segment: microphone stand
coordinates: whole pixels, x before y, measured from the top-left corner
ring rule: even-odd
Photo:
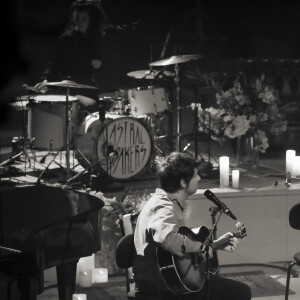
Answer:
[[[206,269],[205,277],[206,285],[206,296],[207,300],[209,300],[210,286],[210,282],[209,263],[209,245],[211,244],[211,240],[213,236],[214,237],[216,233],[217,224],[219,221],[223,213],[223,211],[218,208],[215,209],[218,209],[214,212],[213,219],[214,223],[213,224],[212,229],[209,234],[202,246],[202,252],[205,252],[206,264],[205,263]],[[215,222],[215,217],[218,210],[220,213],[216,221]]]

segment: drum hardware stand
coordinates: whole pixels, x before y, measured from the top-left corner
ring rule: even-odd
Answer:
[[[150,115],[150,122],[151,134],[152,134],[155,147],[155,148],[161,155],[165,157],[170,154],[171,151],[166,147],[162,147],[162,146],[159,142],[158,144],[159,139],[168,137],[165,135],[158,135],[158,130],[160,130],[157,127],[158,122],[164,117],[159,117],[158,119],[157,113],[155,113]]]
[[[23,135],[22,137],[14,137],[12,140],[12,157],[0,163],[0,167],[10,163],[17,159],[22,155],[26,156],[25,157],[25,161],[24,168],[25,176],[27,173],[27,159],[29,164],[29,168],[31,168],[31,159],[27,151],[28,147],[30,149],[33,157],[33,168],[35,168],[35,164],[36,158],[34,151],[32,149],[32,144],[29,138],[26,133],[25,111],[23,108],[23,123],[22,127]],[[27,95],[28,101],[29,103],[30,97],[30,89],[25,86],[25,87],[28,91]],[[22,149],[20,151],[18,146],[21,144],[22,145]],[[20,100],[22,104],[22,99],[20,96]],[[24,107],[23,103],[22,106]]]
[[[88,164],[89,166],[74,176],[70,178],[66,181],[66,184],[70,184],[73,181],[79,177],[83,174],[87,172],[91,171],[90,174],[90,185],[92,185],[92,170],[96,165],[100,163],[100,161],[95,162],[97,163],[91,164],[89,161],[79,150],[76,150]]]
[[[69,104],[69,87],[67,87],[66,92],[66,160],[67,170],[67,174],[70,174],[70,153],[69,136],[69,126],[71,119],[71,114]]]
[[[99,117],[100,121],[104,123],[105,136],[106,142],[106,174],[109,174],[109,170],[111,170],[109,166],[109,163],[111,166],[114,161],[110,162],[109,161],[109,160],[111,153],[115,154],[115,151],[112,146],[112,148],[110,152],[108,150],[109,147],[108,142],[108,127],[106,123],[104,122],[105,120],[105,110],[103,114],[103,108],[102,111],[100,106],[99,111]],[[107,191],[117,191],[125,189],[123,184],[116,185],[112,177],[107,176],[103,178],[105,182],[105,186],[101,187],[104,188],[108,188]],[[101,111],[101,115],[100,113]]]
[[[40,182],[41,178],[46,170],[48,169],[51,164],[55,159],[58,154],[59,153],[63,150],[63,146],[60,150],[59,148],[59,151],[56,152],[52,159],[48,164],[46,167],[41,173],[38,177],[38,180],[36,182],[38,185]]]
[[[32,152],[34,159],[34,163],[36,159],[35,156],[35,155],[30,146],[30,140],[29,142],[28,138],[22,137],[16,139],[16,137],[14,137],[12,141],[13,155],[12,157],[0,163],[0,167],[1,167],[14,161],[20,157],[22,155],[26,156],[25,157],[25,163],[24,168],[25,176],[27,173],[27,161],[28,159],[29,167],[30,169],[31,167],[31,160],[29,155],[28,154],[27,149],[28,145]],[[22,143],[22,148],[20,152],[16,154],[16,152],[15,151],[18,146],[16,145],[20,144],[21,141]],[[33,166],[34,169],[35,165],[35,163]]]
[[[66,92],[66,109],[65,113],[66,121],[66,136],[65,140],[66,146],[66,157],[67,175],[70,175],[70,150],[69,131],[69,125],[71,118],[71,116],[69,104],[69,87],[67,87]],[[55,161],[55,159],[59,153],[60,153],[64,150],[64,146],[62,146],[54,155],[52,159],[38,177],[38,179],[36,183],[39,184],[42,176],[52,163],[53,162],[55,162],[58,166],[62,167],[60,164]],[[49,155],[52,148],[52,141],[50,141],[50,150],[41,160],[41,161],[45,161],[46,157]]]
[[[182,110],[180,98],[180,93],[179,76],[179,67],[178,63],[176,64],[175,65],[175,76],[174,80],[176,85],[176,113],[177,117],[176,136],[176,151],[180,151],[181,149],[181,110]]]

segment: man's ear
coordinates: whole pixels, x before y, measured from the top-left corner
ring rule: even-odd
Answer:
[[[183,179],[181,179],[180,183],[182,188],[186,188],[187,186],[187,184],[185,180]]]

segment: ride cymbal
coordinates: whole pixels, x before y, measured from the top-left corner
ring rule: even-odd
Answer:
[[[71,88],[81,88],[94,89],[98,89],[98,88],[93,86],[80,84],[76,82],[68,80],[62,80],[64,81],[56,82],[46,82],[45,85],[52,86],[68,87]]]
[[[127,73],[127,76],[137,79],[147,79],[152,80],[156,78],[156,76],[165,76],[170,77],[175,75],[174,72],[166,71],[167,70],[162,71],[152,70],[136,70],[138,71],[134,71]],[[160,73],[162,74],[157,74]]]
[[[165,66],[169,65],[182,63],[198,59],[202,57],[202,55],[199,55],[195,54],[193,55],[184,55],[172,56],[166,59],[163,59],[155,62],[149,63],[149,66]]]

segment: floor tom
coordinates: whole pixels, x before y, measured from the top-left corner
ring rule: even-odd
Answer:
[[[50,151],[54,150],[58,150],[66,147],[66,135],[67,121],[69,122],[68,128],[69,138],[69,142],[71,142],[76,132],[76,129],[80,121],[80,111],[77,97],[71,96],[68,97],[69,109],[69,115],[67,120],[67,106],[66,96],[62,95],[35,95],[29,100],[28,109],[28,134],[34,148],[41,150],[46,150]]]

